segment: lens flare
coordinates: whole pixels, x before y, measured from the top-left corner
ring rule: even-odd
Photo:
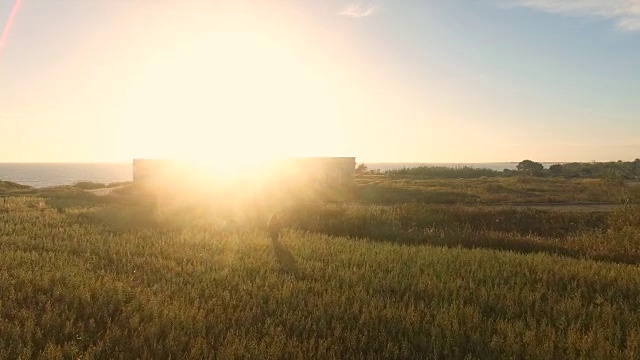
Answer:
[[[17,14],[23,0],[15,0],[14,4],[12,8],[11,12],[0,37],[0,56],[8,38],[8,36],[15,20]]]

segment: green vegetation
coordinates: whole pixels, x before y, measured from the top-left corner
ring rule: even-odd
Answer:
[[[624,263],[640,264],[640,208],[635,206],[622,207],[615,211],[601,212],[576,212],[495,207],[438,206],[417,204],[405,204],[392,206],[336,205],[294,212],[290,223],[296,228],[312,232],[413,245],[434,245],[450,247],[485,248],[514,251],[522,253],[543,252],[573,257]]]
[[[4,193],[8,193],[17,191],[31,189],[31,187],[26,185],[24,185],[9,181],[4,181],[0,180],[0,194]]]
[[[640,180],[640,158],[632,162],[625,162],[621,161],[613,162],[573,163],[557,164],[551,165],[548,169],[544,169],[543,165],[531,160],[523,160],[516,166],[517,170],[510,170],[506,169],[502,171],[464,166],[455,168],[438,166],[423,166],[391,170],[383,172],[368,170],[367,164],[360,164],[356,170],[356,174],[382,174],[390,178],[453,179],[468,179],[484,177],[500,177],[523,176],[550,177],[621,180]]]
[[[444,180],[436,179],[390,179],[385,176],[365,176],[358,178],[360,203],[294,206],[287,209],[284,221],[288,226],[280,239],[272,242],[264,226],[275,205],[269,202],[220,203],[184,198],[171,193],[154,196],[127,184],[102,197],[75,187],[31,190],[27,195],[0,197],[0,359],[120,358],[444,358],[463,359],[512,358],[576,358],[627,359],[640,358],[640,210],[637,205],[620,205],[613,211],[561,211],[494,204],[619,199],[622,185],[614,181],[525,177]],[[467,197],[457,205],[450,204],[456,196]],[[441,196],[441,204],[427,203]],[[389,198],[388,205],[374,203]],[[470,199],[480,205],[463,204]]]
[[[386,170],[384,174],[393,178],[404,178],[408,177],[442,179],[461,178],[467,179],[468,178],[491,177],[500,176],[500,172],[495,170],[479,168],[474,168],[466,166],[455,168],[439,166],[420,166],[420,167]]]
[[[640,203],[640,186],[630,186],[616,181],[596,179],[577,179],[522,177],[459,179],[396,179],[383,176],[363,176],[357,178],[360,200],[365,203],[376,204],[384,204],[416,202],[430,204],[451,204],[460,203],[465,204],[560,203]]]
[[[72,186],[75,188],[86,190],[90,190],[108,188],[114,187],[125,184],[126,183],[113,183],[109,184],[94,182],[85,181],[83,182],[78,182]]]
[[[625,162],[621,161],[613,162],[575,163],[560,164],[551,166],[548,171],[550,175],[557,176],[562,176],[572,178],[590,178],[617,179],[636,180],[640,179],[640,158],[632,162]]]

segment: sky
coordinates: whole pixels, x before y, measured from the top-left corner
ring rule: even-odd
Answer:
[[[289,156],[356,156],[359,162],[435,162],[574,161],[632,160],[640,157],[640,0],[515,0],[419,1],[181,0],[0,0],[0,162],[128,162],[135,158],[182,158],[229,164]]]

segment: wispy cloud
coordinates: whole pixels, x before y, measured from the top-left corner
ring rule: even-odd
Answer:
[[[355,18],[361,18],[373,15],[379,11],[380,5],[378,2],[366,1],[359,2],[354,2],[347,5],[341,10],[338,13],[338,15],[343,16]]]
[[[595,17],[610,19],[614,21],[617,29],[623,31],[640,31],[640,0],[517,0],[511,1],[511,5],[531,8],[547,12],[574,16]]]

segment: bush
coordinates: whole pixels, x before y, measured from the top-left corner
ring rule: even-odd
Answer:
[[[438,166],[420,166],[420,167],[397,169],[393,170],[387,170],[384,174],[396,178],[410,177],[415,178],[470,178],[493,177],[500,176],[500,172],[495,170],[480,168],[474,168],[466,166],[454,168]]]
[[[79,189],[87,190],[100,189],[108,187],[108,185],[107,184],[94,182],[85,181],[83,182],[78,182],[72,186]]]
[[[0,192],[8,192],[21,190],[25,190],[32,189],[32,187],[30,186],[17,183],[9,181],[4,181],[0,180]]]

